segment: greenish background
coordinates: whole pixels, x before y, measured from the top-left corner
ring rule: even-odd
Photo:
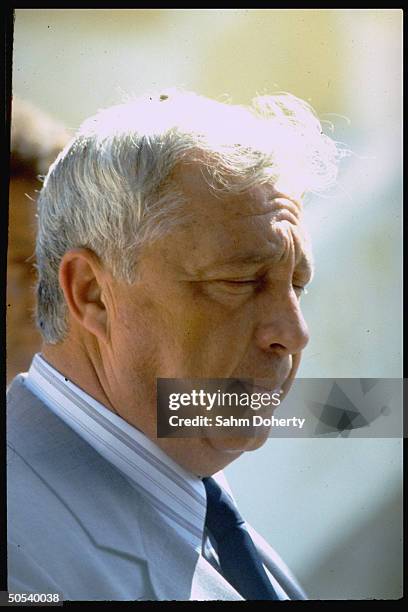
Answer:
[[[15,20],[13,78],[13,93],[31,101],[73,130],[98,109],[121,101],[124,94],[139,94],[177,85],[217,99],[226,94],[236,103],[247,103],[255,94],[286,90],[310,102],[334,138],[347,144],[354,154],[343,163],[336,186],[327,194],[308,198],[304,215],[314,243],[316,276],[302,305],[312,335],[298,375],[311,378],[402,377],[402,171],[401,167],[402,101],[402,10],[392,9],[302,9],[148,9],[17,9]],[[312,599],[399,598],[402,592],[402,521],[401,514],[402,444],[396,439],[269,440],[263,448],[242,457],[224,470],[244,515],[284,558]]]

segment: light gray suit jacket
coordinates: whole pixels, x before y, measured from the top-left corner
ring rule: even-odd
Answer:
[[[7,444],[8,588],[10,592],[61,593],[66,600],[242,600],[241,596],[218,572],[215,565],[181,542],[179,536],[141,494],[137,492],[123,474],[106,460],[51,411],[24,386],[24,376],[14,378],[7,395]],[[278,591],[282,589],[289,599],[306,599],[304,592],[281,559],[257,532],[249,527],[268,574]]]

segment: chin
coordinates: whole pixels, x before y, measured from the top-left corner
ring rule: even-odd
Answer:
[[[227,437],[227,436],[207,438],[207,443],[213,448],[224,453],[231,455],[238,455],[244,452],[255,450],[261,447],[266,441],[268,437],[269,429],[264,435],[250,436],[235,436]]]

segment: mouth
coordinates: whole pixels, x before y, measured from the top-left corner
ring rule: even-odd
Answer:
[[[274,394],[274,393],[279,394],[283,393],[282,385],[286,382],[286,378],[282,383],[278,382],[278,383],[269,379],[253,379],[252,386],[252,391],[255,392]]]
[[[278,384],[279,385],[269,386],[265,386],[256,384],[252,387],[253,391],[260,392],[265,392],[271,394],[275,393],[279,393],[279,395],[282,391],[282,385]]]

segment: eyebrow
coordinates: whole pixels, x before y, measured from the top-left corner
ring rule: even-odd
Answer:
[[[240,255],[234,255],[228,258],[218,261],[213,262],[209,265],[198,268],[197,272],[201,273],[203,272],[207,272],[221,268],[237,266],[248,266],[252,265],[252,266],[270,262],[276,261],[277,258],[272,255],[267,256],[263,256],[258,254],[242,254]]]

